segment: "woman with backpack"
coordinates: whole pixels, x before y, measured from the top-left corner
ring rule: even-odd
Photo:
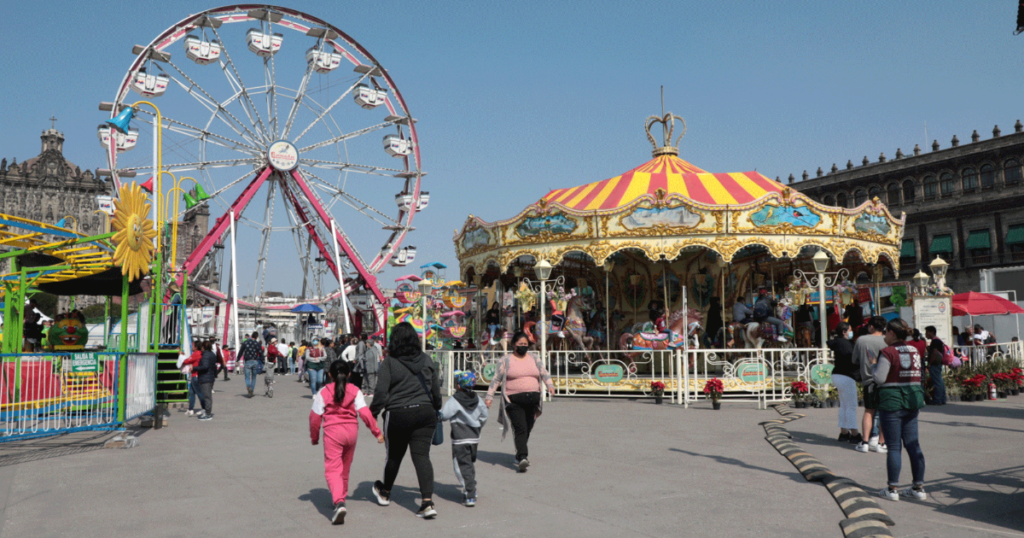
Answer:
[[[433,360],[421,350],[421,342],[415,328],[407,321],[396,325],[391,332],[388,357],[381,363],[370,411],[374,417],[384,411],[383,425],[386,447],[386,462],[383,481],[375,481],[372,490],[380,506],[389,506],[391,491],[406,451],[410,451],[418,479],[422,502],[416,517],[431,519],[437,516],[432,500],[434,477],[429,452],[438,424],[438,411],[442,408],[439,379]]]
[[[314,397],[324,384],[324,369],[327,365],[328,353],[325,347],[326,339],[321,339],[315,347],[307,348],[305,355],[304,360],[308,374],[310,388]]]

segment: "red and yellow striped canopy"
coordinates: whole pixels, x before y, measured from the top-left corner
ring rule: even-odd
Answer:
[[[598,210],[610,210],[625,206],[647,193],[653,195],[661,188],[668,195],[674,193],[703,204],[716,205],[731,205],[748,203],[772,192],[781,192],[784,187],[756,172],[728,173],[709,173],[673,155],[661,155],[642,165],[616,177],[572,188],[555,189],[542,198],[547,203],[557,202],[577,211]]]

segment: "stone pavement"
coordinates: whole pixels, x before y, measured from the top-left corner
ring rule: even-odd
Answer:
[[[752,404],[727,403],[717,413],[705,402],[690,409],[644,401],[561,398],[547,405],[530,441],[532,468],[524,475],[512,471],[512,438],[502,443],[494,419],[485,428],[478,461],[479,498],[477,508],[462,507],[447,444],[432,449],[438,518],[427,522],[414,517],[419,498],[411,461],[405,460],[389,508],[373,503],[370,484],[382,474],[383,449],[362,425],[352,471],[346,524],[335,528],[328,523],[331,499],[323,477],[322,447],[309,445],[307,419],[310,402],[308,389],[288,377],[278,377],[276,397],[245,399],[242,378],[216,382],[215,420],[201,423],[174,410],[166,429],[139,431],[140,446],[125,450],[98,449],[107,435],[86,434],[26,443],[0,443],[0,537],[100,536],[334,536],[352,532],[362,536],[443,535],[482,536],[779,536],[840,537],[843,513],[822,485],[805,481],[796,469],[766,442],[759,422],[779,417],[774,410],[756,410]],[[1024,536],[1024,465],[1020,444],[1024,427],[1024,396],[997,403],[955,404],[922,412],[921,434],[928,467],[927,502],[877,500],[897,524],[889,529],[894,536]],[[838,475],[849,477],[872,493],[885,483],[884,455],[858,453],[834,442],[836,409],[811,410],[805,418],[786,424],[795,441]]]

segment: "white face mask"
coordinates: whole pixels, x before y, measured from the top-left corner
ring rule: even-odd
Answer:
[[[848,331],[846,334],[846,338],[852,340],[854,334],[853,331]]]

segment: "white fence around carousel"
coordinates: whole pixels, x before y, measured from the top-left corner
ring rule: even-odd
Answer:
[[[722,381],[725,391],[722,398],[724,402],[757,402],[761,409],[772,403],[792,400],[791,382],[804,381],[811,392],[830,389],[833,358],[831,350],[816,348],[773,348],[769,349],[695,349],[666,351],[548,351],[547,362],[557,397],[588,397],[638,398],[652,397],[651,383],[658,380],[665,384],[665,397],[672,403],[686,405],[710,399],[703,391],[708,379],[717,378]],[[442,390],[449,396],[454,393],[454,371],[471,370],[478,374],[477,390],[486,389],[505,351],[452,350],[431,352],[442,376]],[[1012,358],[1024,367],[1024,341],[988,345],[955,347],[977,365],[998,358]]]

